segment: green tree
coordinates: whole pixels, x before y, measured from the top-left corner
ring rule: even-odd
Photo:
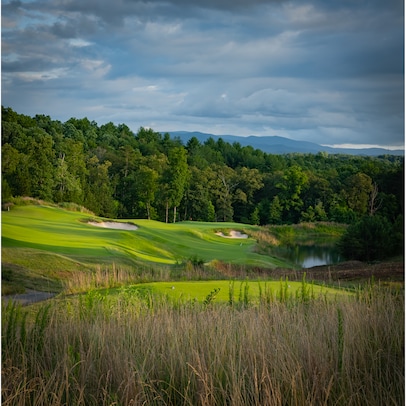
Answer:
[[[80,182],[69,170],[68,165],[65,159],[65,155],[62,155],[57,161],[57,165],[55,173],[55,183],[56,189],[55,196],[57,202],[68,201],[74,201],[74,199],[67,196],[81,193],[81,187]]]
[[[261,224],[260,223],[259,207],[257,205],[251,214],[250,219],[250,224],[257,225]]]
[[[189,175],[187,160],[187,153],[184,147],[175,147],[170,150],[168,154],[168,165],[164,172],[161,180],[162,182],[162,192],[165,205],[165,219],[168,223],[169,208],[173,206],[173,222],[176,222],[177,212],[177,208],[181,201],[184,195],[186,183]]]
[[[8,200],[13,196],[15,189],[12,188],[16,175],[16,171],[18,166],[20,162],[20,155],[18,151],[13,147],[7,143],[2,146],[1,156],[2,178],[2,201],[4,202]]]
[[[301,167],[297,166],[292,166],[285,171],[280,182],[276,185],[280,192],[278,194],[280,201],[286,215],[287,221],[296,222],[299,220],[300,213],[303,206],[302,194],[308,183],[308,177]]]
[[[162,135],[160,133],[156,132],[151,129],[148,129],[141,127],[135,137],[139,148],[143,156],[151,155],[155,155],[159,152],[163,152],[161,150]]]
[[[54,165],[54,158],[53,141],[51,136],[41,129],[37,128],[33,128],[28,131],[27,158],[28,168],[31,196],[50,201],[52,202],[55,173],[53,163]]]
[[[324,209],[323,204],[320,200],[313,208],[313,206],[309,206],[301,215],[301,221],[309,222],[322,221],[326,221],[327,219],[327,215]]]
[[[364,216],[354,224],[349,226],[345,233],[339,241],[338,246],[343,256],[347,259],[352,259],[364,261],[381,260],[386,258],[396,253],[394,250],[400,245],[396,239],[399,238],[398,233],[394,233],[394,228],[386,218],[378,216]]]
[[[212,165],[210,169],[210,178],[209,185],[212,196],[215,201],[216,213],[217,219],[220,221],[232,221],[234,212],[232,204],[234,199],[234,192],[238,182],[235,171],[231,168],[225,165]]]
[[[134,180],[137,200],[141,207],[145,208],[147,213],[147,217],[150,221],[151,217],[151,213],[152,203],[155,197],[156,192],[158,187],[158,173],[153,169],[145,165],[141,165],[136,172],[136,175]]]
[[[207,184],[209,176],[209,170],[207,169],[201,170],[194,166],[189,167],[190,175],[186,190],[184,204],[184,220],[189,219],[199,221],[213,221],[214,217],[214,207],[210,199],[210,192]]]
[[[64,125],[64,133],[66,137],[71,138],[75,140],[83,143],[85,151],[96,148],[98,141],[97,139],[98,135],[98,126],[94,121],[90,122],[87,118],[78,119],[74,118],[70,118]]]
[[[250,213],[252,213],[256,206],[254,196],[254,194],[264,186],[262,173],[260,173],[258,169],[252,169],[245,167],[240,167],[235,172],[235,177],[237,185],[234,194],[233,204],[234,212],[234,220],[240,222],[250,222]]]
[[[280,201],[278,196],[274,196],[274,197],[270,205],[269,216],[269,220],[271,224],[281,224],[282,222],[282,218],[283,208]]]
[[[58,157],[56,161],[55,183],[54,188],[55,188],[54,197],[55,201],[64,201],[73,202],[79,204],[83,204],[84,200],[84,190],[87,179],[88,171],[86,167],[86,160],[83,143],[70,138],[63,138],[61,141],[60,139],[54,149]]]
[[[97,157],[93,156],[88,161],[88,181],[86,185],[85,202],[85,206],[97,215],[113,218],[117,215],[118,204],[113,198],[113,191],[108,172],[111,165],[112,164],[108,161],[101,163]]]
[[[347,201],[348,207],[358,214],[361,215],[365,215],[368,209],[368,204],[370,199],[370,195],[373,190],[372,179],[367,175],[363,173],[358,173],[349,177],[345,183],[344,195]]]

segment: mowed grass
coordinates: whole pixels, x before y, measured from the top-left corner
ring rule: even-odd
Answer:
[[[352,295],[347,291],[309,283],[304,281],[303,282],[287,281],[247,281],[213,280],[211,281],[193,281],[159,282],[145,283],[141,285],[135,285],[127,288],[130,290],[144,289],[151,289],[151,292],[163,294],[174,300],[196,301],[201,302],[207,299],[209,295],[213,293],[212,302],[229,302],[230,300],[237,301],[249,301],[256,304],[262,296],[273,300],[280,299],[293,299],[297,297],[317,298],[324,297],[334,298]]]
[[[256,242],[253,238],[243,239],[231,239],[222,237],[215,234],[216,229],[246,231],[259,229],[258,227],[233,223],[209,223],[187,222],[169,224],[148,220],[121,220],[121,222],[129,222],[137,225],[139,229],[130,231],[95,227],[87,223],[93,219],[89,215],[46,206],[21,206],[2,214],[2,246],[7,257],[18,257],[18,248],[41,250],[84,263],[133,263],[177,264],[194,257],[207,263],[215,259],[236,264],[268,267],[273,268],[284,264],[276,258],[252,252]],[[13,248],[13,255],[6,251]]]

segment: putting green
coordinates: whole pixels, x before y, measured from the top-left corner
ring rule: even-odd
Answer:
[[[259,227],[234,223],[213,223],[185,222],[170,224],[149,220],[121,220],[117,222],[134,224],[139,227],[135,230],[112,229],[96,227],[87,223],[92,220],[102,221],[106,219],[96,219],[84,213],[71,212],[58,208],[46,206],[19,206],[2,214],[2,248],[29,248],[59,254],[78,261],[93,263],[114,262],[118,264],[129,261],[150,263],[175,264],[194,257],[207,262],[215,259],[231,263],[265,267],[269,268],[286,265],[276,258],[255,253],[253,249],[257,241],[251,238],[226,238],[216,235],[216,231],[231,230],[249,232],[249,230],[258,230]]]

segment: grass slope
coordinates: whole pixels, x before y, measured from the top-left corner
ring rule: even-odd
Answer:
[[[257,230],[259,227],[230,223],[208,223],[186,222],[169,224],[148,220],[131,220],[140,228],[132,231],[101,228],[86,224],[92,218],[86,214],[67,211],[59,208],[43,206],[20,206],[2,214],[2,234],[3,262],[8,262],[34,269],[49,263],[49,257],[43,262],[39,253],[52,254],[70,268],[79,265],[113,263],[118,264],[177,264],[195,256],[207,262],[215,259],[238,264],[247,264],[255,266],[274,267],[283,265],[278,259],[253,252],[255,240],[251,238],[245,239],[228,239],[216,235],[215,230]],[[31,257],[27,259],[27,250],[31,250]]]

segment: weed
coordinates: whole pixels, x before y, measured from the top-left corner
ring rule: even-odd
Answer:
[[[238,406],[249,404],[343,404],[355,406],[366,404],[404,404],[404,299],[402,293],[375,288],[367,294],[368,300],[346,299],[337,303],[317,299],[293,306],[296,298],[289,293],[289,281],[283,279],[271,306],[255,306],[248,299],[248,280],[240,284],[241,305],[234,304],[234,283],[229,281],[229,297],[234,305],[212,305],[219,288],[214,289],[206,297],[205,305],[191,305],[190,301],[173,301],[136,286],[121,287],[113,292],[104,291],[69,299],[69,307],[59,300],[46,307],[34,307],[28,311],[12,303],[2,307],[2,401],[5,406],[18,405],[74,404],[79,405],[206,405],[230,404]],[[269,285],[261,284],[261,302],[269,304],[274,298]],[[307,298],[312,295],[306,290],[303,298]],[[146,304],[153,300],[151,308]]]
[[[233,306],[234,302],[234,281],[230,281],[229,283],[229,287],[228,296],[229,297],[228,304],[231,306]]]
[[[213,302],[220,290],[220,288],[216,288],[213,290],[208,294],[203,302],[204,306],[208,306],[209,305]]]
[[[338,306],[337,308],[337,334],[338,340],[337,344],[338,348],[338,370],[340,374],[342,372],[343,364],[344,339],[344,323],[342,311]]]

